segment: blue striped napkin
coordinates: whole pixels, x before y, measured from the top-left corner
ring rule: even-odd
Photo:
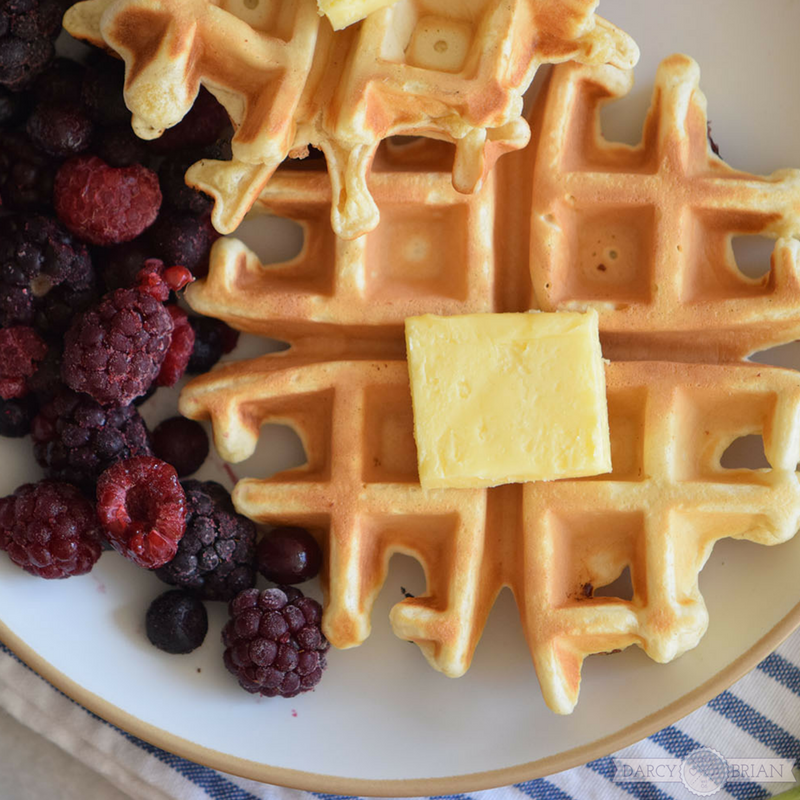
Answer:
[[[614,778],[622,759],[694,759],[693,752],[707,746],[728,759],[785,758],[800,767],[800,630],[743,679],[683,720],[620,752],[554,776],[487,791],[443,797],[437,800],[525,800],[607,800],[632,797],[641,800],[693,799],[704,787],[693,782],[694,793],[682,782],[620,782]],[[65,696],[22,664],[8,649],[0,645],[0,707],[102,775],[135,800],[253,800],[267,798],[271,800],[338,800],[338,795],[310,793],[276,787],[230,776],[167,753],[108,724]],[[733,780],[704,793],[719,800],[756,800],[773,796],[794,785]]]

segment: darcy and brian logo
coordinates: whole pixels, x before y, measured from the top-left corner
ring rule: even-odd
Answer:
[[[786,783],[796,782],[792,772],[794,762],[790,759],[772,758],[726,758],[712,748],[702,747],[692,751],[684,759],[668,758],[614,758],[615,770],[614,781],[620,783],[638,782],[655,783],[681,783],[696,796],[708,797],[720,792],[727,782]]]

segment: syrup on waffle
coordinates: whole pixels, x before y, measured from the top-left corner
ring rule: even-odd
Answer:
[[[209,278],[190,287],[187,297],[195,308],[249,332],[290,340],[290,350],[221,368],[192,382],[182,394],[181,411],[189,417],[213,420],[216,447],[224,458],[236,462],[252,454],[263,422],[287,423],[299,433],[307,451],[308,465],[267,478],[241,480],[233,494],[239,510],[258,521],[310,525],[326,547],[324,632],[339,648],[360,644],[369,633],[370,611],[393,552],[412,554],[426,568],[427,591],[394,607],[391,620],[397,635],[417,642],[433,666],[453,677],[466,671],[496,595],[504,585],[513,589],[544,696],[552,710],[569,714],[576,702],[585,655],[639,645],[656,661],[667,661],[698,644],[708,619],[696,579],[716,540],[727,535],[772,545],[792,537],[800,523],[800,374],[734,360],[763,346],[791,339],[800,327],[800,296],[794,283],[793,211],[800,200],[795,174],[787,171],[765,179],[731,170],[707,154],[704,104],[692,60],[676,56],[662,65],[642,148],[601,147],[591,96],[610,81],[608,68],[556,67],[533,111],[533,121],[546,120],[537,143],[500,161],[481,192],[460,196],[447,182],[452,156],[441,142],[383,146],[370,182],[384,219],[380,228],[355,242],[340,241],[326,227],[332,189],[323,172],[299,168],[280,172],[259,199],[259,207],[300,221],[307,236],[302,254],[289,263],[266,266],[234,239],[216,243]],[[542,200],[536,194],[554,134],[572,143],[557,172],[573,180],[570,165],[592,163],[614,151],[648,166],[637,174],[624,159],[576,174],[594,182],[595,194],[580,195],[584,224],[603,214],[620,240],[618,255],[624,265],[642,220],[625,188],[628,181],[672,186],[696,180],[685,160],[718,179],[713,202],[736,210],[711,229],[708,248],[678,262],[707,293],[690,326],[691,297],[672,296],[677,308],[643,306],[638,325],[619,330],[625,305],[607,289],[600,307],[606,347],[622,360],[606,367],[613,473],[599,477],[481,489],[423,491],[418,485],[410,396],[402,337],[403,319],[413,314],[517,311],[535,307],[541,288],[551,291],[559,308],[586,302],[584,272],[572,276],[556,246],[568,246],[560,183]],[[756,293],[751,280],[734,272],[728,242],[762,212],[759,197],[771,198],[773,219],[758,229],[778,235],[772,272]],[[728,443],[748,434],[762,434],[769,469],[725,470],[719,461]],[[593,597],[591,589],[611,584],[627,566],[631,570],[633,598]],[[686,201],[682,213],[665,212],[657,240],[667,243],[670,224],[679,245],[693,205]],[[728,293],[709,291],[721,274],[745,287],[733,307]],[[647,297],[658,297],[661,271],[643,260]],[[603,173],[628,204],[610,204],[597,188]],[[540,249],[541,224],[553,225],[553,251]],[[627,273],[633,287],[644,286],[639,275]],[[770,316],[770,296],[781,310]],[[455,275],[445,264],[464,265]]]
[[[405,0],[374,13],[362,22],[338,32],[318,16],[315,0],[83,0],[68,11],[64,26],[75,36],[112,49],[125,59],[127,72],[125,95],[138,136],[152,139],[184,117],[203,83],[226,108],[235,126],[232,162],[200,161],[187,173],[189,183],[215,197],[213,223],[221,233],[234,230],[287,155],[305,155],[309,144],[325,151],[335,200],[330,208],[333,229],[343,238],[355,238],[378,225],[378,208],[366,185],[376,148],[388,135],[409,134],[441,138],[457,143],[451,178],[461,192],[477,190],[499,155],[525,146],[531,132],[521,115],[522,96],[540,65],[570,60],[632,67],[639,53],[631,38],[594,14],[598,0],[474,0],[456,5],[446,0]]]

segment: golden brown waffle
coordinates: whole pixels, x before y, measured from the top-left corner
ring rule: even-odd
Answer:
[[[691,303],[670,311],[655,337],[646,328],[620,332],[609,324],[604,346],[622,360],[607,367],[613,472],[594,478],[471,490],[422,491],[418,483],[402,325],[406,316],[429,312],[517,311],[536,306],[533,287],[544,285],[540,272],[553,267],[528,234],[541,214],[534,191],[550,132],[540,143],[501,160],[480,193],[460,196],[448,182],[452,155],[442,143],[387,144],[380,150],[370,182],[384,219],[379,229],[356,241],[337,241],[326,225],[332,190],[324,172],[302,167],[278,172],[259,200],[259,207],[301,221],[306,235],[304,250],[290,263],[265,266],[235,239],[215,244],[210,275],[187,291],[192,306],[242,329],[291,341],[288,351],[224,367],[192,382],[181,397],[183,414],[213,420],[216,446],[224,458],[236,462],[251,455],[263,422],[289,423],[302,437],[309,464],[267,479],[248,478],[233,493],[238,509],[260,521],[310,525],[326,548],[324,630],[337,647],[357,646],[368,635],[370,611],[393,551],[411,554],[423,563],[428,583],[425,595],[395,605],[391,621],[397,634],[417,642],[433,665],[451,676],[465,672],[495,598],[503,585],[514,590],[544,696],[552,709],[566,714],[575,706],[584,656],[638,644],[655,660],[668,661],[699,642],[708,620],[696,579],[716,540],[727,535],[773,545],[794,535],[800,521],[800,376],[793,372],[743,363],[717,363],[794,336],[800,328],[800,293],[784,278],[775,277],[775,314],[760,293],[742,294],[734,307],[727,292],[708,293],[691,327],[685,324]],[[793,172],[762,179],[732,170],[694,150],[694,163],[709,163],[739,200],[728,228],[715,228],[704,256],[688,260],[698,285],[713,286],[717,275],[733,277],[728,247],[717,246],[750,219],[741,188],[756,187],[791,210],[800,196]],[[670,58],[659,73],[655,107],[674,111],[648,117],[667,140],[668,124],[705,131],[704,100],[697,89],[693,61]],[[561,96],[564,120],[580,117],[559,92],[566,86],[604,85],[610,70],[557,67],[533,111],[534,122],[552,113],[554,98]],[[719,465],[722,452],[735,438],[761,433],[770,470],[726,470]],[[652,157],[645,179],[621,170],[609,178],[612,194],[630,181],[683,180],[671,160]],[[639,217],[627,217],[598,192],[581,200],[587,220],[594,203],[613,225],[624,219],[633,237]],[[563,159],[580,165],[600,149],[589,121]],[[593,589],[612,583],[628,565],[632,575],[633,598],[593,597]],[[561,266],[559,304],[584,301],[564,288],[583,285]],[[793,240],[779,239],[772,265],[797,252]],[[591,121],[592,93],[572,95]],[[785,237],[792,230],[774,220],[763,229]],[[612,323],[624,309],[600,311]],[[552,115],[543,130],[560,130]],[[703,334],[687,348],[691,330]],[[693,364],[699,353],[713,363]],[[676,224],[689,217],[666,214]],[[727,202],[719,186],[716,203]]]
[[[112,49],[125,59],[127,71],[125,95],[138,136],[152,139],[184,118],[202,83],[222,102],[235,125],[232,162],[201,161],[188,172],[189,182],[215,197],[214,224],[222,233],[234,230],[286,155],[304,155],[309,144],[324,150],[336,200],[329,208],[337,235],[352,239],[377,226],[378,208],[367,187],[367,177],[377,147],[386,136],[409,134],[441,138],[457,143],[452,182],[462,192],[478,189],[499,154],[525,146],[530,130],[521,116],[522,97],[540,64],[575,60],[631,67],[639,54],[631,38],[593,14],[598,0],[483,0],[454,4],[446,0],[402,0],[335,34],[327,20],[320,20],[315,0],[86,0],[69,9],[64,25],[75,36]]]
[[[538,304],[544,310],[597,308],[604,337],[604,354],[608,357],[676,357],[699,361],[734,360],[800,336],[798,267],[800,260],[800,216],[800,170],[781,170],[766,178],[734,170],[710,151],[707,135],[706,99],[699,89],[699,68],[692,59],[678,54],[661,63],[641,143],[635,147],[606,141],[599,133],[601,104],[627,94],[632,85],[632,72],[569,65],[555,71],[533,121],[535,161],[531,191],[531,275]],[[748,278],[737,268],[731,243],[733,236],[759,235],[777,238],[770,271],[761,278]]]

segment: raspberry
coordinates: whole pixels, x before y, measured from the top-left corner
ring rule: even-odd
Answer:
[[[186,313],[176,305],[167,305],[167,310],[172,318],[174,327],[171,342],[156,380],[157,386],[174,386],[185,372],[193,350],[195,336]]]
[[[171,341],[173,326],[172,318],[161,302],[137,289],[119,289],[108,295],[95,307],[76,318],[66,335],[62,375],[64,382],[73,390],[87,393],[103,405],[127,405],[136,397],[145,393],[158,375]]]
[[[204,429],[198,422],[181,417],[173,417],[160,423],[153,432],[152,439],[153,451],[156,456],[175,467],[179,477],[185,477],[194,473],[202,466],[209,452],[209,442],[208,437]]]
[[[47,346],[31,327],[16,326],[15,327],[0,329],[0,398],[6,400],[22,397],[29,392],[28,380],[36,371],[39,362],[43,360],[47,351]]]
[[[67,283],[77,288],[85,288],[94,281],[94,272],[86,248],[80,244],[56,221],[42,216],[26,215],[11,215],[0,218],[0,325],[7,326],[17,323],[28,324],[33,320],[34,309],[42,305],[42,300],[54,286]]]
[[[85,72],[82,89],[82,101],[90,116],[94,121],[105,126],[130,124],[131,114],[125,105],[123,93],[124,83],[124,64],[121,60],[104,54],[96,56]]]
[[[318,543],[308,531],[302,528],[281,527],[273,530],[262,538],[257,547],[257,564],[260,573],[270,581],[280,584],[294,584],[310,580],[318,574],[322,564],[322,552]]]
[[[169,129],[158,139],[150,143],[154,151],[161,153],[184,150],[212,145],[230,125],[230,120],[224,108],[209,91],[201,87],[192,107],[180,123]]]
[[[218,362],[222,355],[232,352],[238,342],[239,333],[220,320],[207,317],[190,317],[189,321],[195,332],[195,342],[194,349],[187,368],[187,374],[200,374],[208,371]]]
[[[75,155],[84,151],[89,147],[94,131],[93,123],[79,106],[60,102],[51,104],[39,104],[28,119],[26,127],[27,132],[34,144],[50,155],[63,158]]]
[[[54,203],[59,218],[80,238],[92,244],[104,246],[129,241],[135,238],[155,221],[161,204],[161,195],[156,174],[140,165],[124,168],[112,168],[96,156],[80,156],[67,161],[56,174],[54,189]]]
[[[148,638],[153,645],[169,654],[187,654],[201,646],[208,631],[208,617],[205,607],[200,599],[190,593],[179,590],[172,590],[160,595],[149,607],[146,617],[146,630]]]
[[[276,696],[291,697],[313,689],[319,682],[327,665],[325,655],[330,646],[320,628],[322,611],[318,603],[291,586],[284,589],[244,590],[229,603],[230,619],[223,630],[224,662],[228,670],[238,678],[240,684],[246,691],[272,697]]]
[[[186,493],[187,521],[185,534],[179,545],[176,556],[167,564],[156,571],[156,575],[166,583],[190,590],[207,600],[229,600],[245,589],[253,587],[256,581],[255,558],[256,529],[253,522],[235,512],[228,492],[219,483],[190,480],[182,484]]]
[[[13,562],[29,573],[48,579],[59,579],[88,573],[102,554],[101,535],[96,515],[91,503],[73,485],[43,479],[37,484],[24,484],[12,495],[0,500],[0,549],[5,549]]]
[[[166,263],[183,265],[198,277],[204,277],[208,272],[208,262],[211,246],[218,236],[206,218],[199,218],[186,214],[163,212],[147,233],[147,239],[155,256]]]
[[[0,436],[12,438],[18,438],[26,436],[30,431],[32,421],[37,411],[37,404],[34,398],[30,396],[20,399],[4,400],[0,399]]]
[[[53,178],[55,167],[52,160],[32,145],[24,134],[14,131],[0,132],[0,197],[4,210],[43,210],[51,205],[53,190]]]
[[[97,482],[97,513],[109,541],[113,547],[125,557],[146,568],[156,568],[168,562],[174,557],[186,527],[186,498],[174,468],[164,462],[149,456],[140,456],[116,463],[103,473]]]
[[[61,29],[61,19],[64,10],[59,0],[5,0],[0,7],[0,84],[17,91],[28,86],[36,76],[44,70],[54,56],[54,41]]]
[[[32,435],[36,460],[45,470],[49,477],[59,480],[70,479],[90,495],[94,495],[96,482],[102,473],[116,462],[133,457],[152,454],[147,428],[136,409],[132,406],[110,409],[103,407],[87,396],[76,394],[67,390],[45,405],[32,422]]]

